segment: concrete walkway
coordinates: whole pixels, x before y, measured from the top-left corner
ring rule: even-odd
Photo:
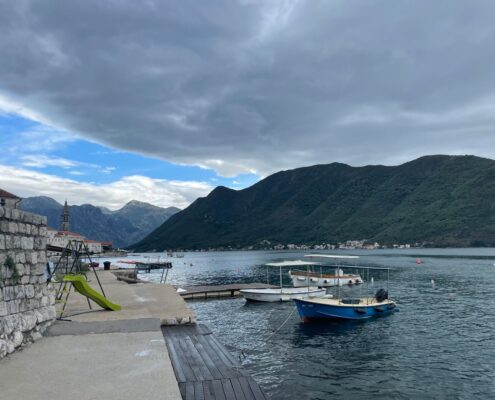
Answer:
[[[0,397],[4,400],[58,400],[74,398],[82,400],[109,399],[121,400],[142,398],[153,399],[180,400],[181,396],[160,327],[165,324],[189,323],[196,321],[196,316],[170,285],[141,284],[129,285],[116,279],[110,271],[101,271],[98,275],[108,299],[123,306],[121,311],[104,311],[93,303],[93,310],[89,310],[86,298],[75,291],[71,293],[63,316],[71,321],[58,321],[47,330],[45,338],[0,361]],[[100,291],[96,278],[89,274],[89,284],[93,289]]]

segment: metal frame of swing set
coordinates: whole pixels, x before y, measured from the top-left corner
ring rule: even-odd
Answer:
[[[78,274],[88,278],[81,268],[81,258],[85,258],[89,260],[89,265],[95,275],[100,289],[103,296],[106,298],[105,293],[90,255],[89,249],[85,243],[81,241],[77,241],[69,240],[67,246],[63,249],[60,257],[53,270],[50,272],[48,281],[50,281],[60,266],[63,259],[66,259],[66,271],[64,275]],[[65,297],[60,315],[56,319],[69,321],[63,318],[63,316],[73,284],[62,280],[59,284],[55,298],[56,301],[62,301],[63,293],[67,292]],[[92,308],[90,298],[86,297],[90,311]],[[70,256],[72,259],[72,263],[69,270],[68,269]],[[67,284],[70,287],[67,289]]]

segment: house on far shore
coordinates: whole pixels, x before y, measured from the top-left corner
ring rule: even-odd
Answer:
[[[20,201],[23,199],[19,197],[0,188],[0,206],[8,208],[12,208],[15,209],[19,208]]]

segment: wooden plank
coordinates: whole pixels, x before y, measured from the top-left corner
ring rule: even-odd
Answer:
[[[194,382],[186,382],[185,393],[185,400],[195,400],[195,389]],[[183,397],[184,399],[184,396]]]
[[[166,343],[174,347],[176,354],[178,355],[177,360],[178,364],[184,373],[184,377],[185,377],[184,381],[188,381],[195,380],[196,378],[195,374],[188,361],[186,356],[185,356],[184,352],[178,342],[181,339],[175,338],[177,339],[168,339]]]
[[[186,383],[184,382],[180,382],[179,384],[179,388],[181,395],[181,396],[184,400],[186,397]]]
[[[226,349],[224,345],[219,342],[218,341],[212,334],[210,337],[211,338],[212,346],[218,348],[219,352],[220,350],[224,356],[230,361],[231,365],[239,367],[240,363],[238,359],[237,359]]]
[[[210,339],[209,341],[210,336],[203,337],[199,338],[200,342],[204,345],[205,349],[210,357],[215,363],[216,366],[224,378],[233,378],[238,377],[242,375],[237,368],[233,368],[229,360],[223,356],[222,358],[222,353],[218,351],[217,347],[212,347],[212,343]]]
[[[167,349],[171,360],[176,377],[178,382],[185,382],[186,380],[186,376],[178,355],[174,345],[170,340],[166,340]]]
[[[249,384],[246,377],[241,377],[238,379],[241,387],[244,394],[245,398],[251,400],[251,399],[255,399],[254,395],[252,392]]]
[[[215,399],[222,400],[232,400],[227,398],[226,399],[223,387],[222,382],[221,380],[213,380],[212,383]]]
[[[180,338],[176,340],[178,340],[178,344],[180,347],[182,351],[182,353],[189,366],[193,372],[193,374],[192,378],[187,380],[205,380],[200,367],[196,362],[190,352],[184,338]]]
[[[194,381],[195,395],[195,400],[204,400],[205,398],[203,383],[200,381],[196,381],[195,383]]]
[[[203,357],[199,352],[197,347],[195,347],[190,337],[184,338],[184,343],[187,347],[189,353],[194,364],[199,370],[201,372],[202,380],[210,380],[214,379],[214,378],[207,366]]]
[[[264,394],[259,386],[254,380],[251,376],[250,376],[246,378],[253,394],[254,394],[254,398],[257,400],[265,400],[266,398]]]
[[[223,378],[223,376],[201,343],[198,341],[195,345],[205,364],[214,379],[219,379]]]
[[[221,382],[226,399],[228,400],[232,399],[233,400],[237,400],[235,395],[233,387],[230,379],[222,379]]]
[[[203,381],[204,399],[207,400],[215,400],[213,388],[211,382],[212,381]]]
[[[238,400],[247,400],[245,395],[240,384],[239,379],[235,378],[234,379],[230,379],[230,382],[233,388],[233,390],[235,394],[235,399]]]

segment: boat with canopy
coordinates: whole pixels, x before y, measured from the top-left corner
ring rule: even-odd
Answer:
[[[324,297],[308,299],[294,299],[297,310],[303,322],[308,322],[312,320],[331,319],[358,320],[388,315],[398,310],[395,302],[388,297],[388,288],[390,268],[363,267],[353,266],[349,268],[359,268],[364,270],[365,276],[369,276],[370,270],[387,271],[387,282],[386,289],[381,288],[372,296],[362,296],[362,286],[359,297],[341,297],[341,285],[337,284],[337,295],[335,298],[331,297]],[[320,255],[310,255],[313,257],[320,257]],[[348,268],[343,265],[342,268]]]
[[[320,287],[331,287],[339,285],[355,285],[362,284],[363,280],[359,274],[344,273],[340,265],[324,266],[327,267],[334,267],[335,269],[333,274],[323,273],[323,269],[320,263],[311,263],[312,266],[319,265],[320,267],[319,273],[316,271],[308,269],[304,270],[290,270],[289,275],[292,281],[294,287],[305,287],[310,285]],[[359,259],[359,256],[337,255],[333,255],[327,254],[323,255],[317,254],[311,254],[304,257],[317,257],[330,258],[334,260],[338,260]]]
[[[315,263],[301,260],[296,260],[294,261],[286,261],[269,263],[265,264],[267,268],[267,278],[268,276],[268,268],[273,267],[279,268],[279,283],[280,287],[276,288],[250,289],[244,289],[240,290],[241,295],[248,301],[269,302],[290,301],[296,299],[300,299],[326,296],[326,289],[308,285],[305,287],[283,287],[283,268],[291,268],[304,266],[309,269],[309,267],[315,265]]]

